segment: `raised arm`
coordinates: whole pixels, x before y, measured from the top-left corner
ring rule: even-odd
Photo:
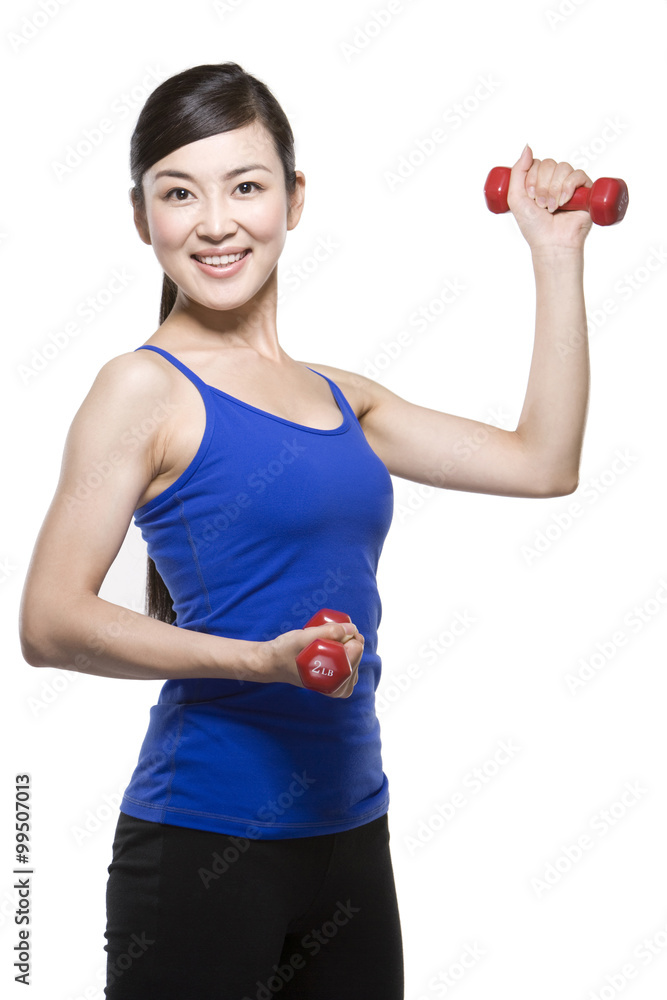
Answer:
[[[577,210],[552,214],[553,207],[570,199],[578,185],[593,186],[590,177],[564,162],[534,160],[528,146],[511,171],[508,203],[530,247],[536,285],[535,341],[524,403],[515,431],[412,403],[366,377],[318,365],[319,369],[332,374],[363,400],[360,422],[370,444],[392,474],[416,482],[449,489],[517,497],[546,498],[569,494],[577,488],[589,392],[589,352],[583,281],[583,244],[592,223],[587,212]]]
[[[174,404],[168,375],[141,351],[114,357],[103,366],[73,420],[66,440],[59,482],[35,544],[22,595],[20,611],[20,637],[23,656],[30,665],[53,667],[118,678],[155,679],[224,677],[253,680],[269,679],[257,676],[259,643],[204,634],[171,625],[102,599],[97,594],[123,542],[137,504],[159,469],[165,424],[150,418],[161,401],[166,408]],[[105,461],[105,474],[83,499],[77,498],[77,486]],[[154,430],[145,436],[128,433],[141,423]]]

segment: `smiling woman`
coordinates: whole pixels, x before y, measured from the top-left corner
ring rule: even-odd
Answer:
[[[392,474],[443,488],[534,498],[562,495],[576,489],[588,396],[588,357],[583,286],[583,244],[592,223],[587,213],[554,208],[590,179],[567,163],[534,159],[528,144],[510,171],[507,203],[531,249],[537,292],[535,345],[523,409],[514,432],[419,405],[356,373],[294,360],[277,337],[277,267],[288,233],[298,224],[304,207],[305,177],[295,166],[293,134],[282,109],[266,86],[235,63],[195,66],[159,84],[141,111],[131,141],[132,203],[137,234],[153,250],[164,274],[158,327],[142,345],[105,363],[71,424],[57,490],[36,544],[21,602],[21,644],[27,662],[116,678],[165,679],[121,804],[107,886],[107,999],[255,996],[280,990],[284,999],[403,998],[402,938],[389,843],[389,788],[383,765],[375,696],[380,679],[378,563],[393,516]],[[133,519],[148,547],[146,615],[101,600],[100,588]],[[334,692],[303,685],[296,659],[315,640],[327,640],[346,671]],[[78,487],[113,453],[109,474],[75,502]],[[304,960],[298,946],[321,926],[324,946]],[[335,923],[345,901],[345,923]]]
[[[297,225],[304,205],[305,177],[295,166],[292,130],[267,86],[234,63],[193,67],[157,86],[140,113],[131,141],[132,205],[138,235],[154,252],[164,274],[158,327],[145,343],[105,364],[71,424],[59,486],[39,537],[23,596],[21,642],[27,662],[121,678],[165,679],[120,807],[107,886],[107,1000],[256,995],[259,983],[275,990],[276,970],[290,969],[289,980],[279,981],[284,996],[403,998],[402,938],[389,844],[388,791],[374,700],[382,669],[376,641],[381,609],[375,572],[394,509],[391,474],[369,444],[359,420],[369,401],[343,372],[336,379],[287,355],[277,339],[277,266],[288,232]],[[133,519],[148,547],[146,615],[100,600],[98,592]],[[295,658],[317,638],[342,643],[351,671],[333,693],[304,688]],[[108,478],[73,507],[65,502],[100,455],[119,454]],[[303,628],[319,610],[332,604],[351,620]],[[306,945],[322,926],[326,947]],[[134,426],[150,428],[139,440],[126,432]],[[93,652],[85,644],[92,631],[100,639]]]

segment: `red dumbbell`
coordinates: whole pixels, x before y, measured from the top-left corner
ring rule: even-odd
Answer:
[[[343,642],[315,638],[296,658],[299,674],[304,687],[327,694],[332,694],[351,676],[352,670]],[[317,612],[306,624],[304,628],[323,625],[332,622],[351,622],[351,618],[345,613],[325,608]]]
[[[583,186],[577,187],[572,197],[555,211],[584,210],[589,212],[593,223],[603,226],[614,225],[624,218],[629,200],[627,185],[622,179],[605,177],[597,179],[590,188]],[[507,199],[511,168],[507,167],[494,167],[489,173],[484,186],[484,193],[488,209],[497,214],[509,211]]]

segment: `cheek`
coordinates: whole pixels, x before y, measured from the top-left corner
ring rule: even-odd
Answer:
[[[286,214],[284,205],[280,204],[268,206],[265,202],[263,206],[258,203],[256,207],[247,206],[247,211],[242,219],[238,218],[241,223],[255,239],[267,243],[283,237],[286,231]]]
[[[176,215],[162,215],[156,212],[150,221],[150,231],[154,247],[157,253],[160,249],[168,250],[172,248],[176,248],[182,240],[185,229],[184,224],[185,220],[181,217],[180,221]]]

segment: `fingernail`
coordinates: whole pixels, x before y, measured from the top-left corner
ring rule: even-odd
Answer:
[[[558,205],[561,206],[568,200],[569,200],[569,196],[567,192],[565,191],[564,190],[561,194]]]

